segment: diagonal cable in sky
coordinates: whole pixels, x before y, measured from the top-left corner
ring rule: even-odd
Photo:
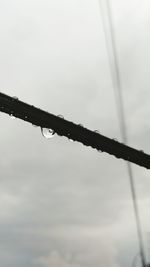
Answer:
[[[123,141],[126,145],[128,142],[127,129],[126,125],[125,114],[124,104],[122,92],[122,85],[120,75],[119,63],[117,51],[116,40],[115,35],[112,15],[112,11],[109,0],[105,0],[105,6],[107,14],[108,32],[107,29],[106,22],[106,18],[104,14],[104,6],[102,2],[102,0],[99,1],[101,10],[104,32],[106,41],[109,63],[112,79],[116,105],[117,109],[117,113],[119,121],[119,124]],[[145,267],[146,265],[146,259],[144,251],[144,245],[142,235],[142,230],[138,206],[134,180],[133,173],[131,165],[129,161],[127,161],[127,170],[130,183],[131,192],[133,203],[134,212],[135,216],[137,232],[139,244],[142,266]],[[109,44],[109,40],[110,38],[110,42]]]
[[[145,168],[150,169],[150,155],[146,154],[141,150],[137,150],[122,143],[121,143],[114,139],[109,138],[101,134],[96,131],[92,131],[84,127],[83,125],[74,123],[65,119],[47,112],[21,101],[15,97],[11,97],[5,94],[0,93],[0,111],[15,117],[39,127],[53,130],[57,134],[60,136],[64,136],[71,140],[79,142],[86,146],[90,146],[100,152],[105,152],[118,158],[129,161]]]

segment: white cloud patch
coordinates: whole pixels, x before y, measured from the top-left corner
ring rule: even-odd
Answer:
[[[43,267],[51,266],[58,267],[62,266],[65,267],[84,267],[88,266],[90,267],[93,263],[93,266],[102,266],[115,267],[119,267],[117,256],[117,252],[111,240],[111,236],[105,232],[100,234],[99,230],[93,229],[87,229],[87,231],[84,231],[84,227],[83,230],[78,228],[78,232],[73,233],[72,238],[67,240],[67,235],[69,238],[69,234],[66,228],[66,239],[64,236],[64,252],[62,248],[60,252],[56,249],[45,255],[38,258],[37,261],[35,261],[42,265],[39,266]],[[89,235],[90,231],[92,233]],[[87,235],[84,234],[87,233]],[[97,232],[97,237],[96,235]],[[67,246],[67,251],[66,249]]]
[[[67,258],[62,257],[57,251],[52,251],[49,255],[41,257],[38,259],[38,263],[42,266],[40,267],[47,267],[51,266],[56,267],[79,267],[81,266],[75,263],[70,262]]]

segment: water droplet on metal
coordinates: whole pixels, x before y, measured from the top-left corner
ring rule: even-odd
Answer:
[[[95,130],[94,132],[100,134],[100,131],[99,130]]]
[[[58,117],[64,119],[64,116],[60,114],[59,113]]]
[[[47,139],[49,139],[53,137],[55,133],[54,130],[46,128],[41,128],[42,135]]]
[[[68,138],[70,142],[73,142],[74,140],[70,138],[70,134],[68,134]]]
[[[39,127],[37,125],[33,124],[31,125],[34,127]]]
[[[19,98],[15,96],[13,96],[14,101],[15,100],[19,100]]]
[[[11,119],[16,119],[16,117],[12,114],[10,115]]]

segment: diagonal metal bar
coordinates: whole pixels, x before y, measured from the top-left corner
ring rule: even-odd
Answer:
[[[144,167],[150,170],[150,155],[146,154],[142,151],[137,150],[124,144],[117,141],[104,136],[94,131],[92,131],[82,126],[66,120],[60,117],[47,112],[28,104],[21,101],[20,100],[2,93],[0,93],[0,111],[16,117],[32,124],[38,126],[42,128],[48,128],[52,129],[60,136],[64,136],[75,141],[77,141],[87,146],[91,146],[91,147],[100,151],[108,153],[115,156],[115,157],[123,159]]]

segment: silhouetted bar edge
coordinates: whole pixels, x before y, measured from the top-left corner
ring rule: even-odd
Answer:
[[[75,141],[77,141],[87,146],[91,146],[91,147],[100,151],[108,153],[115,156],[115,157],[120,158],[144,167],[150,170],[150,155],[144,153],[143,151],[137,150],[115,140],[104,136],[99,133],[90,130],[84,127],[47,112],[26,103],[25,103],[14,97],[11,97],[5,94],[0,93],[0,111],[8,114],[42,128],[48,128],[52,129],[60,136],[64,136]]]

